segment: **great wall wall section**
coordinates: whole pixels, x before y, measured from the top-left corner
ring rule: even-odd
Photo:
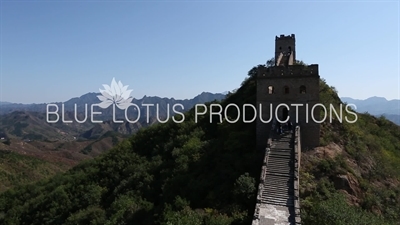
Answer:
[[[289,36],[282,35],[275,37],[275,65],[271,67],[261,67],[257,72],[257,105],[262,105],[260,114],[262,118],[273,118],[271,122],[266,123],[260,119],[257,120],[257,149],[264,153],[256,205],[252,225],[301,225],[300,210],[299,186],[300,182],[299,175],[301,154],[302,150],[319,146],[320,125],[314,121],[319,121],[320,114],[318,110],[311,113],[303,108],[293,108],[293,104],[303,104],[310,108],[319,103],[319,73],[317,63],[308,66],[296,64],[295,38],[294,34]],[[276,128],[282,126],[287,123],[284,133]],[[278,106],[283,103],[291,106],[288,108]],[[316,120],[303,119],[312,117]],[[299,118],[296,122],[293,118]],[[300,135],[300,126],[302,131]]]
[[[257,201],[252,225],[297,225],[301,224],[299,194],[299,175],[301,150],[300,129],[298,125],[293,132],[289,130],[280,135],[274,135],[268,139],[268,144],[265,150],[257,196]]]

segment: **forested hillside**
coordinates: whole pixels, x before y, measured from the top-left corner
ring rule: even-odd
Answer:
[[[30,185],[17,187],[0,195],[0,224],[159,224],[168,225],[207,224],[211,225],[234,224],[251,224],[255,206],[257,187],[263,153],[255,152],[255,123],[243,123],[241,118],[238,123],[210,123],[209,114],[204,115],[196,124],[194,118],[194,109],[186,114],[185,122],[178,124],[171,120],[165,124],[157,124],[141,130],[109,151],[94,159],[80,164],[64,174]],[[303,152],[301,174],[302,221],[306,224],[333,224],[337,225],[362,224],[398,224],[400,209],[399,169],[400,161],[400,134],[399,127],[383,118],[378,119],[371,116],[359,114],[359,121],[353,124],[341,124],[336,121],[329,125],[329,120],[322,124],[321,141],[323,146]],[[224,100],[222,104],[235,103],[240,106],[246,103],[255,104],[256,92],[256,83],[253,68],[240,88]],[[334,89],[321,80],[321,101],[325,104],[331,103],[337,105],[341,102]],[[235,119],[234,110],[228,114]],[[254,115],[248,112],[249,120]]]
[[[256,185],[255,178],[259,176],[261,162],[255,151],[255,124],[233,123],[209,123],[209,116],[205,115],[195,124],[193,110],[186,115],[185,123],[177,124],[171,120],[166,124],[159,124],[141,130],[135,135],[100,157],[82,164],[64,174],[36,184],[13,189],[0,196],[0,223],[9,224],[77,224],[195,224],[203,222],[217,224],[229,224],[233,222],[240,224],[249,224],[254,208]],[[236,102],[238,105],[255,102],[255,80],[248,80],[245,85],[223,103]]]

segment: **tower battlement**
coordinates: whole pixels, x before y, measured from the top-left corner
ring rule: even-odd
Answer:
[[[268,68],[261,68],[258,70],[257,77],[260,78],[271,78],[288,77],[299,76],[303,77],[312,76],[319,76],[318,65],[319,64],[313,64],[308,66],[298,65],[293,65],[286,67],[278,67],[276,66]]]
[[[276,40],[281,39],[295,39],[295,35],[294,34],[288,35],[287,36],[282,34],[278,37],[279,36],[276,36]]]
[[[275,60],[277,61],[282,54],[285,55],[291,54],[294,63],[296,60],[295,40],[295,36],[296,35],[292,34],[287,36],[284,35],[276,36],[275,41]]]

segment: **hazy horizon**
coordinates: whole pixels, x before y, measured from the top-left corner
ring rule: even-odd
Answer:
[[[20,103],[62,102],[89,92],[98,92],[103,84],[110,84],[113,77],[133,89],[132,96],[140,99],[143,95],[182,99],[189,99],[203,92],[220,93],[238,88],[252,67],[264,63],[274,55],[275,36],[296,34],[296,58],[310,64],[319,64],[320,76],[330,85],[336,87],[340,96],[358,99],[380,96],[389,100],[400,99],[399,3],[395,1],[377,2],[189,2],[131,2],[61,1],[57,2],[39,1],[18,1],[1,1],[1,48],[0,101]]]
[[[0,102],[5,103],[25,104],[44,104],[58,102],[65,102],[73,98],[78,98],[84,95],[92,93],[101,93],[99,92],[87,92],[89,93],[82,94],[78,96],[74,96],[69,98],[65,100],[61,100],[49,102],[35,102],[27,103],[17,102],[13,102],[5,100],[1,100]],[[202,92],[188,98],[179,98],[163,96],[149,95],[144,95],[141,97],[134,97],[134,99],[141,99],[145,97],[152,97],[169,98],[169,99],[173,98],[177,100],[179,100],[192,99],[201,94],[202,94]],[[364,99],[352,98],[354,97],[348,96],[341,96],[339,95],[340,98],[351,98],[355,100],[359,100],[363,101],[368,99],[371,98],[377,97],[378,98],[384,98],[388,101],[391,101],[396,100],[400,101],[400,99],[388,99],[384,97],[380,96],[371,96]],[[206,91],[203,91],[203,92],[215,94],[223,94],[229,91],[218,92],[214,93]]]

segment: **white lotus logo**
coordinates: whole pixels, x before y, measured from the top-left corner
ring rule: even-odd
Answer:
[[[133,91],[131,90],[127,90],[128,86],[129,85],[123,86],[123,85],[120,80],[118,84],[113,77],[111,84],[111,87],[105,84],[103,84],[104,90],[99,89],[102,95],[97,95],[98,98],[101,102],[98,106],[104,109],[109,107],[110,105],[115,104],[118,108],[123,110],[129,107],[133,98],[129,96],[131,95],[129,94]]]

